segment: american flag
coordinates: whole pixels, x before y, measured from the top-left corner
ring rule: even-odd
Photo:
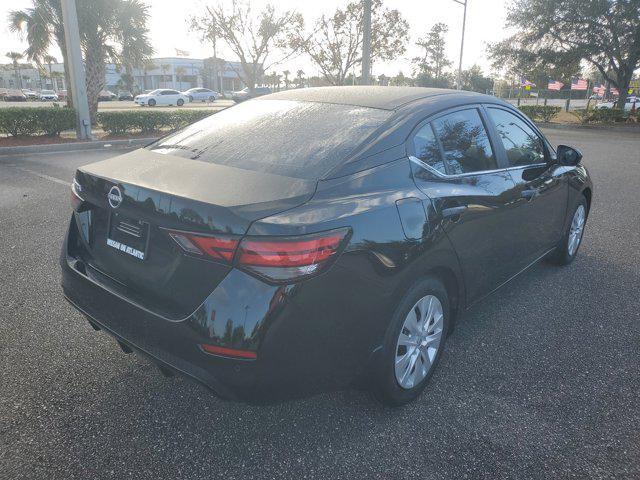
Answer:
[[[521,78],[521,86],[526,87],[536,87],[536,84],[524,78]]]
[[[548,83],[548,90],[554,90],[559,91],[564,85],[562,82],[554,80],[550,80]]]
[[[606,89],[603,85],[598,83],[593,86],[592,91],[595,94],[603,96],[606,90]]]
[[[586,80],[582,79],[572,79],[571,86],[571,90],[580,90],[585,91],[588,89],[588,85]]]

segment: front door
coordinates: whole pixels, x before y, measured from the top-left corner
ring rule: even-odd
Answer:
[[[563,168],[549,162],[549,152],[542,137],[528,121],[513,112],[498,106],[487,106],[488,117],[491,121],[500,140],[497,146],[500,154],[505,156],[509,167],[509,171],[515,183],[515,195],[520,228],[514,240],[521,244],[523,253],[522,268],[555,246],[560,239],[568,195],[567,184],[563,175]]]

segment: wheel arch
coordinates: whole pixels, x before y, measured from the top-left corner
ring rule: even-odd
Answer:
[[[592,196],[592,192],[591,188],[587,186],[582,190],[581,194],[585,197],[587,204],[587,214],[589,214],[591,208]]]

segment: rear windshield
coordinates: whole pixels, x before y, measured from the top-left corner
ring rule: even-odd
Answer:
[[[355,106],[278,100],[256,100],[240,104],[217,113],[147,147],[155,152],[174,155],[201,161],[231,166],[244,169],[304,179],[315,179],[320,178],[344,160],[360,144],[391,115],[390,111]]]

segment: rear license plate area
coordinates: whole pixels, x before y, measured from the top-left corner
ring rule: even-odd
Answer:
[[[111,212],[108,231],[107,241],[107,245],[124,254],[141,261],[146,258],[149,238],[149,223],[140,220],[125,216],[117,212]]]

